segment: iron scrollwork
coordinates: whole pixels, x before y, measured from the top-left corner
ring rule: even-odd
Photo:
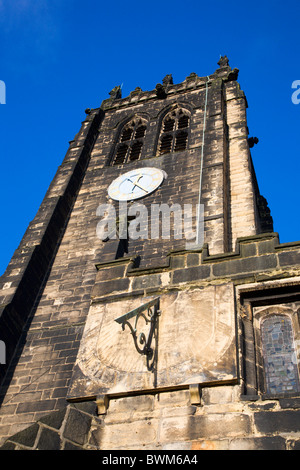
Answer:
[[[116,322],[122,325],[122,329],[125,330],[126,324],[129,328],[133,338],[135,347],[138,353],[142,355],[146,355],[147,359],[151,359],[154,352],[151,346],[152,340],[155,330],[158,316],[160,315],[159,304],[159,298],[155,298],[147,303],[115,319]],[[142,331],[138,334],[137,326],[140,318],[143,318],[147,326],[150,322],[150,327],[147,335]],[[135,322],[133,327],[129,321],[130,319],[135,317]]]

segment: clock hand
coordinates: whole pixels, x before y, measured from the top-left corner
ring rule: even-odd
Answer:
[[[141,189],[147,193],[149,192],[141,186],[137,184],[134,185],[137,186]]]
[[[141,186],[136,183],[144,176],[141,174],[139,174],[139,175],[135,181],[133,182],[134,186],[133,190],[135,187],[136,186],[137,186],[141,189],[147,192],[149,191],[146,190]]]
[[[139,181],[142,177],[144,175],[139,174],[139,175],[134,183],[134,184]]]
[[[141,189],[147,193],[149,192],[141,186],[137,184],[138,183],[132,181],[131,179],[127,178],[127,180],[131,182],[134,186],[131,191],[132,193],[135,187],[136,186],[137,186]]]

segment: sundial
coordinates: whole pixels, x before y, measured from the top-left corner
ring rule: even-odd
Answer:
[[[235,381],[237,376],[233,286],[228,284],[192,289],[188,291],[168,292],[161,295],[145,298],[128,298],[109,303],[94,302],[91,306],[81,344],[71,385],[69,391],[70,398],[94,397],[99,395],[118,396],[133,393],[180,388],[195,384],[202,384]]]

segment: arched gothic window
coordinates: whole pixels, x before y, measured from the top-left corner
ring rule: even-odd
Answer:
[[[261,335],[263,362],[266,393],[271,395],[275,395],[287,393],[300,393],[299,374],[294,339],[292,323],[288,315],[271,314],[264,319],[261,324]]]
[[[138,117],[133,119],[124,126],[121,133],[117,144],[115,148],[115,152],[112,161],[112,165],[118,165],[139,159],[141,155],[144,139],[146,131],[146,121]]]
[[[159,155],[185,150],[188,145],[188,141],[190,118],[188,112],[180,108],[176,108],[168,113],[164,118],[162,122],[161,130],[159,139],[158,150]]]

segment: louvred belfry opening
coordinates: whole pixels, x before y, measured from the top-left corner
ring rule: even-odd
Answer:
[[[132,161],[139,160],[141,156],[146,130],[147,128],[145,120],[139,118],[137,119],[133,119],[128,123],[124,127],[120,135],[119,140],[116,146],[114,156],[112,161],[112,165],[120,165]]]
[[[159,144],[158,154],[164,154],[186,150],[188,146],[188,135],[190,120],[190,118],[186,111],[180,108],[177,108],[166,115],[162,123]]]

